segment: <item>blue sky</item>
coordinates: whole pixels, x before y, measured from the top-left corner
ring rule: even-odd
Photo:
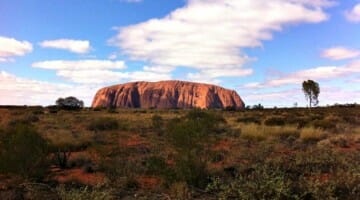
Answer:
[[[312,79],[320,83],[320,105],[360,102],[360,0],[333,1],[327,0],[244,0],[240,1],[226,0],[96,0],[89,1],[77,0],[35,0],[31,1],[15,0],[0,0],[0,91],[1,97],[0,104],[35,105],[52,105],[57,98],[72,95],[84,100],[89,107],[96,90],[105,86],[133,81],[154,81],[175,79],[216,84],[237,91],[248,106],[260,103],[268,107],[292,106],[295,102],[305,107],[306,101],[301,90],[302,80]]]

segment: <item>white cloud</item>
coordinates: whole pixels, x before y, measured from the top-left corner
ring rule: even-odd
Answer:
[[[57,75],[71,81],[78,83],[84,83],[88,84],[97,83],[97,84],[104,83],[117,82],[121,77],[118,72],[114,72],[113,70],[126,69],[125,61],[96,60],[80,60],[76,61],[62,60],[55,60],[53,61],[45,61],[33,63],[31,67],[46,69],[55,70],[57,71]]]
[[[242,87],[244,88],[264,88],[277,87],[285,85],[294,84],[301,84],[305,80],[311,79],[316,80],[331,79],[341,77],[348,75],[352,75],[360,72],[360,61],[356,61],[344,66],[326,66],[318,67],[310,69],[303,70],[290,74],[282,76],[279,78],[270,79],[263,83],[256,82],[247,84]]]
[[[172,72],[175,68],[176,67],[168,66],[145,66],[144,65],[143,70],[148,72],[163,73],[168,73]]]
[[[189,0],[185,7],[175,10],[167,16],[161,19],[154,19],[138,24],[126,27],[119,28],[119,33],[108,42],[120,48],[133,59],[145,61],[152,65],[160,66],[189,67],[199,70],[201,74],[205,73],[210,70],[209,74],[215,77],[238,76],[243,76],[251,74],[243,72],[243,65],[252,60],[241,49],[262,46],[262,41],[271,39],[273,31],[281,31],[285,25],[304,23],[318,23],[326,20],[328,17],[323,9],[332,3],[326,0],[275,0],[271,1],[257,0]],[[236,73],[228,73],[232,71]]]
[[[62,97],[71,96],[75,96],[85,102],[85,105],[90,106],[93,97],[99,86],[93,85],[78,85],[60,84],[52,83],[21,78],[3,71],[0,71],[0,94],[3,96],[0,99],[0,105],[49,105],[54,104],[57,98]]]
[[[122,74],[123,78],[132,81],[156,81],[167,80],[171,80],[172,78],[172,76],[170,74],[166,73],[161,73],[142,71],[137,71],[133,72],[126,72]]]
[[[60,60],[56,60],[54,61],[45,61],[33,63],[32,67],[45,69],[56,70],[57,75],[75,83],[88,84],[118,83],[122,81],[148,81],[167,80],[171,79],[170,73],[172,70],[172,68],[162,67],[149,67],[145,66],[143,71],[124,72],[120,72],[117,70],[126,69],[125,61],[96,60],[80,60],[76,61]]]
[[[58,49],[67,50],[74,53],[83,54],[88,53],[91,49],[90,42],[86,40],[81,40],[63,39],[60,39],[56,40],[47,40],[40,43],[40,46],[44,48],[53,48]]]
[[[192,82],[204,83],[213,84],[220,84],[221,82],[221,80],[214,78],[209,77],[201,73],[188,73],[187,75],[187,79]]]
[[[321,57],[327,58],[333,60],[339,60],[355,58],[359,56],[360,56],[360,51],[358,50],[351,49],[344,47],[332,47],[334,48],[330,48],[323,51],[321,55],[323,56]]]
[[[113,69],[125,69],[126,67],[125,63],[124,61],[120,61],[98,60],[80,60],[76,61],[64,60],[56,60],[52,61],[45,61],[33,63],[32,66],[36,68],[48,69],[57,70],[94,70]]]
[[[159,73],[143,71],[125,72],[120,72],[108,70],[83,70],[77,71],[65,70],[61,70],[57,72],[57,76],[63,77],[71,81],[76,83],[89,84],[97,84],[112,83],[116,83],[128,81],[151,81],[168,80],[172,79],[170,74],[166,73]]]
[[[10,57],[18,56],[22,56],[28,53],[32,52],[33,48],[31,43],[27,41],[19,41],[13,38],[11,38],[0,36],[0,62],[5,62],[12,61],[12,58]]]
[[[345,15],[348,20],[352,22],[360,22],[360,3],[356,5],[351,9],[353,10],[347,11],[346,10]]]

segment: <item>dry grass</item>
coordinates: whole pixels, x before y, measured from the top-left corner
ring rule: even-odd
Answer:
[[[240,126],[241,130],[241,137],[248,140],[256,141],[260,141],[265,140],[268,136],[265,131],[265,127],[260,125],[254,124],[244,124]]]
[[[238,127],[241,129],[241,137],[245,139],[257,141],[261,141],[267,139],[268,137],[285,138],[291,136],[298,137],[298,132],[299,132],[296,127],[290,126],[270,126],[260,125],[252,123],[253,124],[242,124]]]
[[[327,135],[323,130],[316,128],[311,127],[308,127],[301,129],[300,134],[300,139],[304,142],[316,142],[326,138],[327,136]]]

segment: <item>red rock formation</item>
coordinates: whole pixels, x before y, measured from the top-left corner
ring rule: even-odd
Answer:
[[[232,107],[238,109],[243,109],[244,105],[243,101],[235,91],[230,90],[217,86],[213,85],[180,81],[162,81],[158,82],[134,82],[112,86],[101,89],[97,92],[92,103],[92,107],[111,107],[134,108],[221,108]]]

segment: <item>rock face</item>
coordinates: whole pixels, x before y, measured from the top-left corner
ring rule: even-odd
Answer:
[[[92,107],[110,107],[133,108],[221,108],[232,107],[238,109],[244,109],[244,103],[238,94],[234,91],[213,85],[196,83],[181,81],[161,81],[159,82],[134,82],[112,86],[101,89],[97,92],[93,100]]]

